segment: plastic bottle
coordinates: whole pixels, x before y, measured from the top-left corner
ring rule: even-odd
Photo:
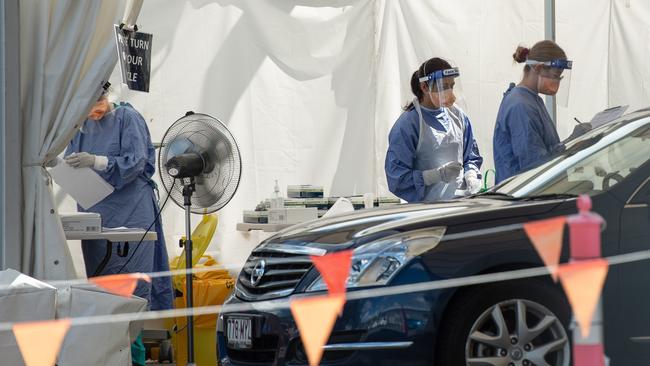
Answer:
[[[275,180],[275,183],[273,195],[270,201],[271,205],[271,209],[279,209],[284,208],[284,200],[280,192],[279,183],[278,185],[278,180]]]
[[[364,193],[363,197],[364,201],[364,208],[368,209],[369,208],[373,208],[374,206],[374,194],[372,193]]]

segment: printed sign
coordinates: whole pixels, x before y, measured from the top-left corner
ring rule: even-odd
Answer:
[[[118,25],[114,25],[115,36],[122,78],[122,82],[127,85],[129,89],[139,91],[148,92],[150,83],[151,58],[152,34],[140,32],[136,32],[124,29],[120,29]]]

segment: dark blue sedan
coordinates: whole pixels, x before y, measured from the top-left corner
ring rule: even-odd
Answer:
[[[307,365],[307,360],[296,325],[288,308],[277,309],[270,304],[295,296],[305,296],[325,291],[325,285],[308,257],[348,249],[354,249],[351,271],[347,284],[349,292],[534,267],[543,265],[522,228],[524,222],[576,213],[576,195],[587,194],[593,199],[593,209],[608,222],[602,236],[602,256],[608,256],[650,249],[650,112],[646,110],[626,115],[567,144],[565,151],[538,167],[511,178],[488,192],[460,200],[430,204],[409,204],[361,211],[294,226],[262,242],[252,253],[239,276],[235,293],[225,305],[249,304],[253,310],[223,312],[217,324],[218,354],[222,365]],[[348,301],[329,338],[321,363],[325,365],[539,365],[568,366],[571,362],[571,311],[561,287],[545,276],[521,280],[353,300]],[[605,346],[612,365],[649,365],[650,359],[650,321],[650,263],[640,262],[611,267],[603,293]],[[566,244],[561,262],[569,260]]]

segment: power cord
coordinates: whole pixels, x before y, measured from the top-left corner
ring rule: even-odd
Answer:
[[[133,258],[147,234],[160,217],[161,213],[170,197],[177,179],[174,179],[170,188],[169,193],[165,199],[156,216],[145,232],[142,237],[136,245],[136,246],[128,260],[124,264],[117,273],[117,274],[121,273],[131,260]]]

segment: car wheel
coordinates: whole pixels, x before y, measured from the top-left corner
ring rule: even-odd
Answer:
[[[160,351],[158,361],[159,363],[163,363],[166,361],[170,362],[170,363],[174,362],[173,351],[173,349],[172,344],[170,340],[163,340],[160,344]]]
[[[443,318],[438,338],[436,357],[436,365],[501,366],[569,366],[571,362],[571,344],[568,329],[571,314],[569,306],[562,292],[548,281],[532,279],[525,281],[517,281],[473,287],[465,290],[451,301]]]

